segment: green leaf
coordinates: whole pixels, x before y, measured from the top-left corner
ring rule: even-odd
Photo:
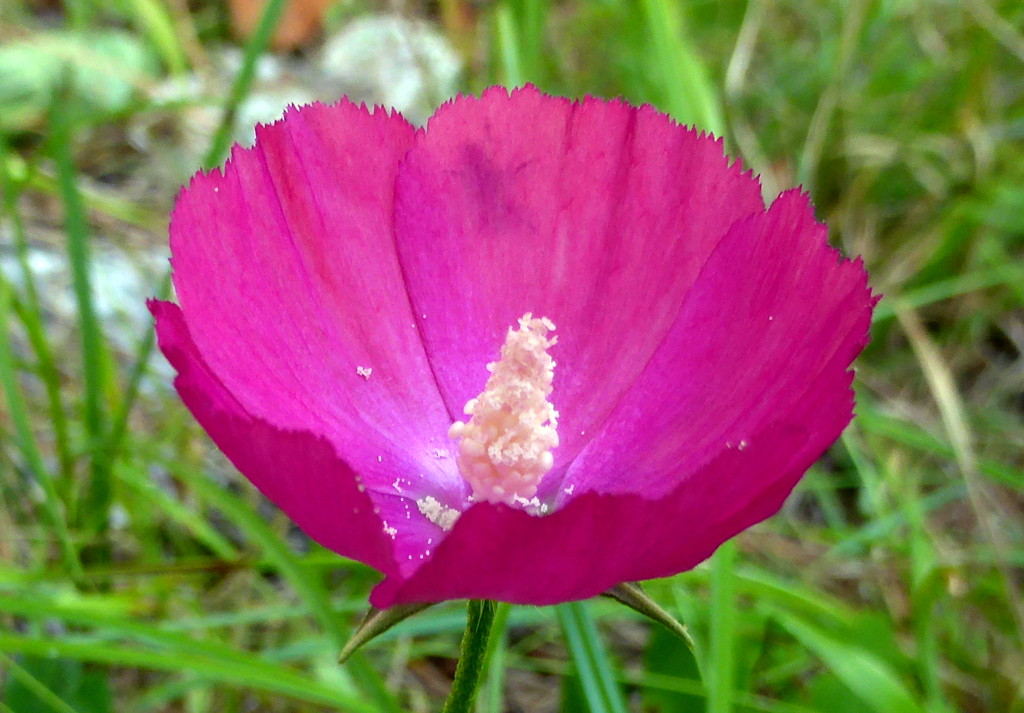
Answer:
[[[644,673],[681,679],[699,684],[700,672],[695,659],[687,646],[679,637],[669,633],[666,628],[653,627],[644,654]],[[705,713],[705,696],[662,689],[644,687],[643,692],[644,709],[650,708],[659,713]]]
[[[638,583],[622,583],[611,588],[601,595],[615,600],[660,624],[684,641],[692,654],[695,650],[694,643],[685,625],[675,619],[642,590]]]
[[[137,91],[154,73],[154,61],[145,46],[130,34],[117,31],[71,33],[59,32],[33,34],[28,39],[7,41],[0,47],[0,131],[17,132],[38,128],[43,122],[52,97],[61,81],[62,73],[68,71],[67,105],[65,109],[76,116],[97,120],[124,111],[130,104]]]
[[[780,610],[769,610],[770,615],[797,640],[821,659],[836,677],[877,713],[924,713],[922,708],[891,667],[872,653],[839,640],[804,620]]]
[[[382,610],[371,608],[342,649],[339,655],[339,663],[343,663],[361,646],[387,631],[397,624],[433,605],[433,603],[413,603],[415,604],[398,605]]]
[[[24,656],[17,662],[0,653],[0,660],[9,671],[5,693],[5,701],[14,711],[30,711],[45,710],[60,713],[110,713],[112,706],[110,689],[105,672],[87,668],[79,661],[73,659],[31,656]]]
[[[817,710],[829,713],[864,713],[864,703],[844,683],[833,674],[828,671],[821,671],[808,683],[807,688],[808,697],[811,703]]]
[[[8,672],[4,700],[14,711],[44,711],[56,713],[85,713],[85,709],[81,709],[71,703],[77,699],[82,679],[82,662],[67,659],[35,657],[21,657],[20,662],[0,653],[0,661]],[[88,713],[106,713],[109,709],[109,704],[106,709],[92,710]]]
[[[761,568],[748,565],[735,567],[734,574],[737,586],[741,592],[773,604],[780,608],[810,616],[837,626],[848,627],[856,626],[857,621],[856,612],[849,605],[823,593],[785,579]]]

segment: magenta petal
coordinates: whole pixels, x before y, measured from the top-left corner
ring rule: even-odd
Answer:
[[[720,142],[678,126],[653,109],[591,99],[571,103],[527,88],[509,95],[501,88],[447,103],[419,134],[400,117],[342,104],[290,110],[281,122],[259,129],[255,149],[234,151],[224,171],[197,176],[177,200],[171,223],[174,282],[182,307],[152,302],[161,348],[179,373],[175,384],[189,409],[238,469],[317,541],[386,574],[370,598],[375,606],[470,597],[539,605],[589,597],[619,582],[670,575],[698,564],[726,539],[775,512],[806,469],[843,430],[852,415],[851,362],[865,342],[873,303],[861,264],[837,259],[804,196],[789,191],[765,211],[757,182],[723,157]],[[561,412],[555,468],[542,486],[544,517],[496,503],[468,506],[467,489],[447,451],[450,418],[481,390],[507,330],[527,311],[556,323],[554,404]],[[463,511],[451,531],[442,531],[441,505]]]
[[[496,358],[506,331],[526,312],[550,318],[557,326],[555,389],[551,399],[561,415],[556,463],[564,466],[587,441],[650,358],[675,317],[684,296],[716,244],[736,220],[764,209],[757,183],[723,156],[721,143],[675,124],[654,109],[589,98],[577,102],[546,96],[529,87],[507,94],[503,88],[487,90],[480,99],[461,97],[441,107],[402,164],[396,186],[396,237],[411,299],[442,396],[452,413],[459,414],[465,402],[480,393],[487,376],[485,365]]]
[[[279,428],[312,432],[328,440],[371,490],[392,496],[396,474],[408,477],[406,493],[416,497],[420,490],[456,506],[465,490],[451,460],[434,454],[447,445],[444,435],[450,420],[438,392],[415,325],[393,242],[393,187],[398,164],[413,142],[414,129],[398,115],[364,109],[343,101],[330,107],[316,105],[289,110],[279,123],[258,128],[255,148],[234,150],[223,172],[196,176],[176,202],[170,229],[174,284],[190,332],[205,363],[248,414]]]
[[[431,560],[407,579],[389,576],[371,592],[370,602],[377,607],[416,601],[436,601],[459,598],[487,598],[522,604],[543,605],[591,597],[618,583],[667,576],[689,569],[704,560],[725,540],[774,513],[825,444],[792,423],[781,422],[756,435],[745,450],[727,450],[667,496],[655,501],[636,495],[605,496],[591,492],[572,499],[561,510],[542,518],[502,505],[478,504],[466,511]],[[850,399],[844,394],[842,399],[827,404],[816,398],[804,404],[830,423],[833,440],[845,423]],[[746,487],[746,475],[752,471],[758,474],[761,487],[755,492]],[[793,414],[795,420],[804,420],[805,414]]]
[[[175,386],[182,400],[221,451],[264,495],[278,505],[305,533],[324,546],[340,554],[363,562],[385,573],[396,573],[392,552],[392,541],[385,533],[368,495],[359,489],[356,475],[323,438],[305,432],[285,431],[247,413],[210,370],[192,340],[180,309],[172,303],[153,301],[148,305],[154,316],[160,349],[177,371]]]
[[[768,212],[737,224],[712,255],[694,284],[667,338],[602,430],[573,463],[559,492],[563,505],[551,515],[539,518],[504,506],[477,505],[464,513],[435,556],[410,578],[388,577],[371,595],[374,605],[465,597],[494,598],[518,603],[545,604],[591,596],[617,583],[669,575],[695,566],[728,538],[775,512],[808,466],[837,438],[853,414],[850,363],[865,343],[873,301],[860,262],[841,261],[824,240],[824,228],[816,224],[805,197],[794,191],[781,196]]]
[[[812,387],[848,395],[848,367],[866,342],[873,302],[861,263],[841,260],[837,252],[826,245],[826,227],[816,223],[807,198],[796,190],[783,193],[766,213],[737,223],[716,249],[695,282],[663,344],[601,430],[571,466],[561,487],[606,493],[638,493],[654,498],[668,491],[725,449],[744,449],[752,436],[807,397]],[[805,423],[797,424],[813,435],[819,427],[831,434],[822,440],[822,450],[839,434],[812,412]],[[756,469],[747,475],[747,487],[758,488]],[[851,399],[843,424],[853,416]]]

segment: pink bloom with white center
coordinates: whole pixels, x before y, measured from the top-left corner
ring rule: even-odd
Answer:
[[[840,259],[800,191],[783,192],[766,211],[757,181],[723,156],[721,142],[683,127],[651,108],[589,98],[575,103],[527,88],[452,99],[418,132],[400,116],[343,102],[289,110],[281,121],[258,129],[254,149],[235,148],[223,172],[196,175],[175,203],[170,230],[174,284],[180,305],[153,301],[160,347],[177,371],[176,388],[201,425],[239,470],[317,542],[384,573],[370,600],[374,605],[470,598],[545,605],[592,596],[618,583],[671,575],[697,565],[725,540],[775,512],[809,465],[834,441],[852,417],[851,362],[866,342],[873,300],[861,262]]]

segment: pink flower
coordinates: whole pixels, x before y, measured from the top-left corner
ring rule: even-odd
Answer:
[[[721,142],[681,127],[653,109],[588,98],[575,103],[527,89],[454,99],[441,107],[422,132],[400,117],[343,102],[292,109],[278,123],[258,129],[255,149],[235,148],[224,171],[197,175],[177,199],[169,230],[179,306],[153,301],[160,347],[179,373],[174,384],[188,408],[235,466],[312,538],[385,574],[370,596],[374,606],[469,597],[544,605],[592,596],[618,583],[672,575],[697,565],[725,540],[776,511],[808,466],[834,441],[852,417],[851,362],[865,344],[873,301],[861,263],[839,259],[803,193],[786,191],[765,211],[757,181],[723,156]]]

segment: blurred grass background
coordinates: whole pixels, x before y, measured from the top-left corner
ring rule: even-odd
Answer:
[[[465,613],[459,604],[440,605],[406,621],[338,668],[335,655],[363,613],[375,573],[312,545],[221,459],[169,389],[170,373],[154,349],[141,299],[166,292],[166,215],[178,186],[198,167],[215,165],[255,119],[270,120],[284,103],[342,95],[395,104],[420,120],[452,91],[530,82],[559,95],[621,95],[725,136],[730,151],[761,175],[766,199],[799,182],[809,190],[836,246],[863,257],[882,300],[857,372],[858,418],[800,485],[778,516],[742,535],[696,570],[649,584],[648,591],[693,631],[697,656],[666,632],[604,599],[550,609],[503,606],[479,711],[859,713],[1024,712],[1024,5],[1014,0],[446,0],[435,2],[316,2],[308,27],[283,36],[292,9],[279,0],[235,10],[212,0],[2,0],[0,7],[0,583],[0,712],[436,711],[450,683]]]

